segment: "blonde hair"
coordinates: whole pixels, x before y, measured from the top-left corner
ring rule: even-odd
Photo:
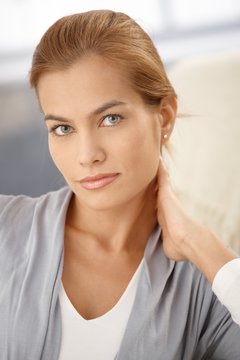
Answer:
[[[43,36],[34,53],[30,73],[30,85],[37,90],[38,81],[42,75],[48,72],[67,69],[77,62],[84,56],[94,54],[101,56],[111,63],[116,65],[126,73],[133,87],[142,97],[145,102],[156,106],[164,96],[177,96],[166,74],[163,64],[157,51],[152,41],[146,32],[131,18],[127,15],[123,13],[106,10],[96,10],[63,17],[54,23],[46,32]]]

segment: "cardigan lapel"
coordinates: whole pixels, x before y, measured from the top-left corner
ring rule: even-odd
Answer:
[[[160,238],[161,229],[158,225],[149,238],[144,254],[144,262],[136,295],[132,311],[130,315],[125,333],[118,353],[115,359],[118,360],[135,359],[142,359],[141,338],[148,337],[150,342],[153,338],[149,332],[154,331],[151,325],[152,314],[154,316],[154,311],[164,290],[166,283],[174,268],[175,262],[166,258],[163,252],[162,244]]]

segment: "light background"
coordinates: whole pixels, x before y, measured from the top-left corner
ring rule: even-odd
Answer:
[[[203,0],[199,1],[187,0],[176,0],[120,1],[86,0],[82,1],[70,0],[1,0],[0,5],[0,193],[13,194],[22,193],[32,195],[38,195],[61,186],[64,182],[54,167],[48,154],[46,136],[41,117],[34,94],[28,87],[28,74],[34,49],[43,34],[52,23],[60,17],[68,14],[95,9],[106,8],[125,12],[138,21],[143,28],[149,33],[156,45],[167,69],[181,60],[208,54],[226,53],[240,49],[240,0]]]
[[[47,28],[60,17],[68,14],[95,9],[107,8],[125,12],[139,22],[152,37],[159,49],[165,63],[176,61],[183,57],[190,56],[203,52],[226,51],[240,46],[240,0],[203,0],[199,1],[187,0],[150,0],[146,1],[108,0],[64,0],[1,0],[0,5],[0,84],[18,81],[26,81],[32,53],[37,43]]]

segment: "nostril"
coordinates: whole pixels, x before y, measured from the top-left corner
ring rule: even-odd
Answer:
[[[99,150],[99,151],[93,154],[85,154],[83,157],[83,153],[79,160],[79,163],[83,166],[90,166],[94,164],[103,162],[104,161],[106,157],[104,152]]]

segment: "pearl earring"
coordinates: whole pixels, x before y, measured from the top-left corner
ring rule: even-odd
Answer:
[[[163,137],[165,139],[167,139],[168,135],[169,134],[164,134]]]

